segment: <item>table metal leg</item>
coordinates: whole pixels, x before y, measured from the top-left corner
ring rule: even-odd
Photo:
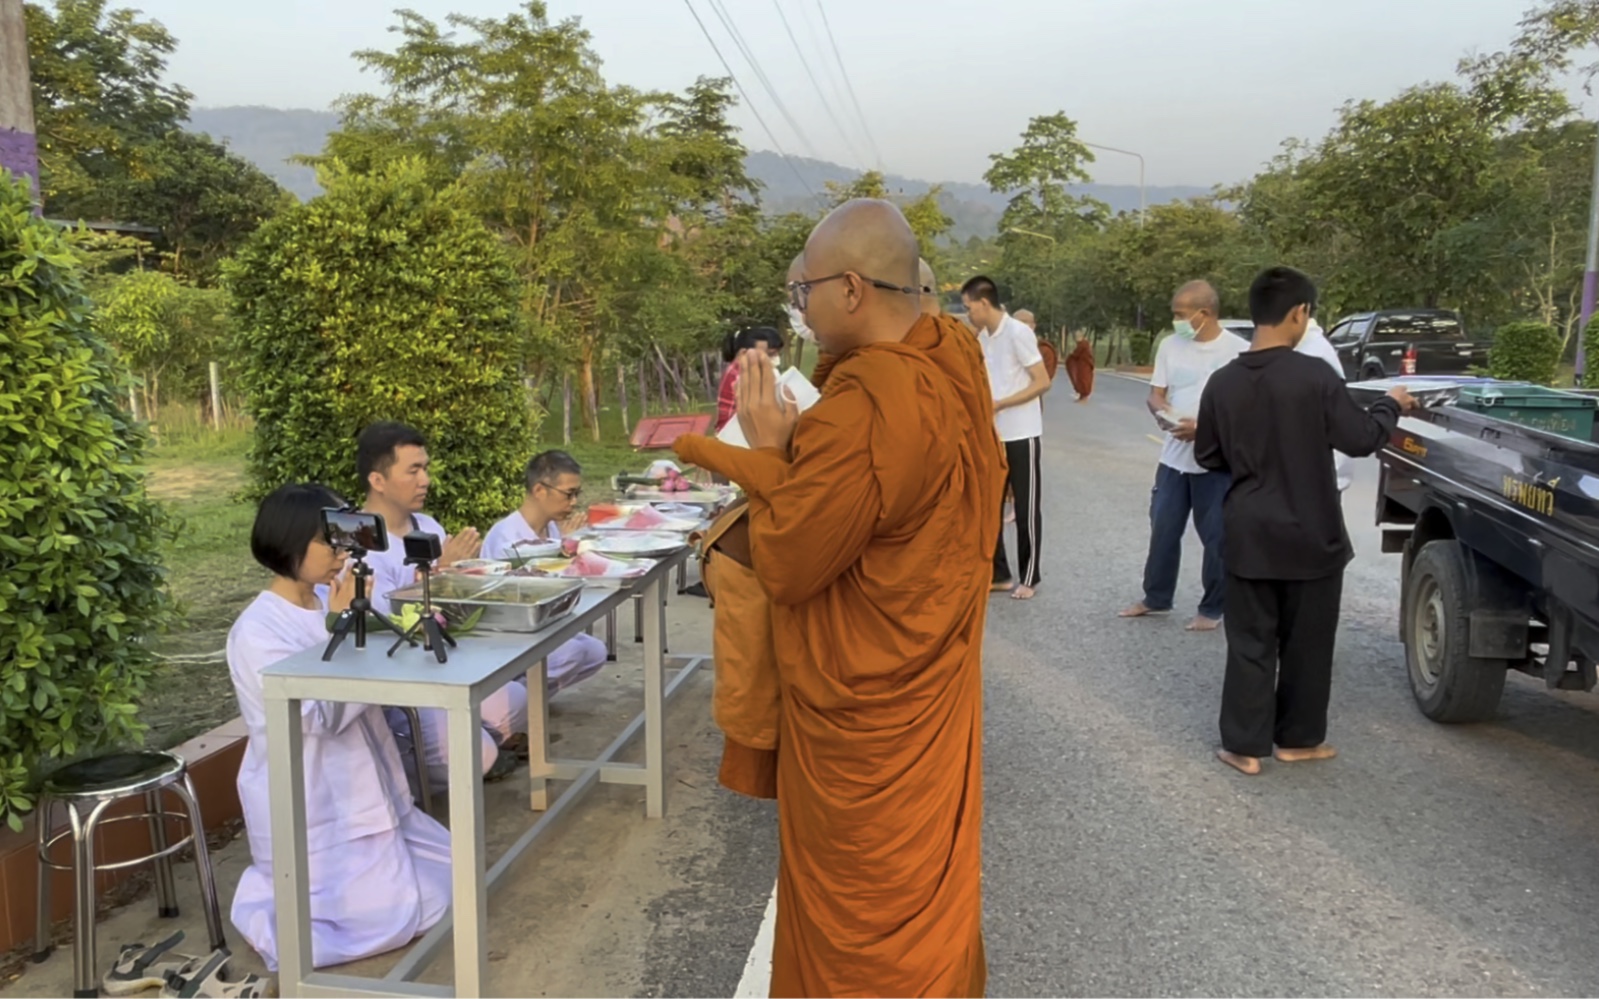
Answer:
[[[453,891],[455,994],[459,996],[482,996],[487,960],[482,933],[487,921],[487,905],[482,772],[481,713],[473,706],[449,709],[447,720],[449,796]]]
[[[619,617],[617,609],[613,607],[607,614],[606,619],[607,624],[606,631],[606,646],[607,662],[617,662],[617,634]]]
[[[548,734],[548,658],[541,660],[537,668],[527,673],[527,684],[529,700],[527,722],[528,769],[530,781],[530,809],[540,812],[548,808],[549,745]]]
[[[303,751],[303,734],[300,722],[301,708],[300,700],[265,700],[265,712],[272,850],[272,877],[276,906],[279,994],[284,997],[300,996],[303,981],[312,973],[312,944]]]
[[[643,619],[644,646],[645,721],[643,734],[646,770],[646,816],[652,818],[665,816],[665,735],[664,731],[665,629],[664,579],[657,578],[643,591],[641,611]]]

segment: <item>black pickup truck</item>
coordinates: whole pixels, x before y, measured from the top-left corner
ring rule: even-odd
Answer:
[[[1544,679],[1550,688],[1593,691],[1599,654],[1599,441],[1526,426],[1436,400],[1402,421],[1381,453],[1376,515],[1386,553],[1402,553],[1400,627],[1413,694],[1423,713],[1438,722],[1469,722],[1494,715],[1510,668]],[[1357,396],[1381,387],[1350,386]]]
[[[1458,314],[1448,310],[1429,309],[1370,311],[1345,317],[1328,329],[1327,337],[1339,354],[1347,381],[1363,381],[1390,377],[1426,375],[1465,375],[1488,366],[1488,344],[1470,341]]]

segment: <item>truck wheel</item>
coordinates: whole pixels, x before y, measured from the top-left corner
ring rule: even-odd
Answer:
[[[1454,540],[1439,540],[1424,545],[1410,568],[1403,636],[1412,691],[1420,710],[1429,718],[1442,724],[1481,721],[1493,717],[1501,698],[1509,666],[1507,661],[1469,657],[1469,620],[1466,601],[1468,589],[1464,549]]]
[[[1387,377],[1386,373],[1382,367],[1375,365],[1371,365],[1362,370],[1361,381],[1370,381],[1383,379]]]

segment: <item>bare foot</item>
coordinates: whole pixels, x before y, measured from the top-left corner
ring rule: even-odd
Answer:
[[[1243,774],[1251,776],[1259,775],[1261,771],[1261,764],[1258,758],[1240,755],[1220,748],[1216,754],[1219,760]]]
[[[1014,508],[1008,505],[1007,505],[1004,518],[1004,524],[1014,523],[1016,519]]]
[[[1287,763],[1334,759],[1337,755],[1337,749],[1325,743],[1318,746],[1305,748],[1291,748],[1279,747],[1274,750],[1274,758],[1281,762]]]
[[[1168,614],[1169,610],[1155,610],[1149,608],[1141,601],[1117,613],[1120,618],[1135,618]]]
[[[1036,595],[1036,589],[1032,587],[1022,586],[1017,586],[1011,592],[1011,598],[1015,600],[1030,600]]]
[[[1015,589],[1015,583],[1008,581],[1003,582],[995,582],[991,584],[991,592],[995,593],[1010,592]]]
[[[1217,630],[1220,626],[1221,621],[1198,615],[1185,625],[1185,630],[1192,632],[1209,632]]]

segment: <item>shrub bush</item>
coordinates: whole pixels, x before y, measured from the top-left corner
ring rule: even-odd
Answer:
[[[521,502],[520,474],[535,447],[534,418],[520,375],[515,276],[499,242],[476,217],[457,206],[453,189],[439,189],[415,162],[401,162],[373,175],[356,175],[335,167],[325,176],[326,194],[289,209],[262,226],[225,271],[235,302],[241,385],[256,428],[249,461],[253,492],[258,496],[289,481],[320,480],[356,498],[365,490],[356,480],[354,438],[365,425],[381,419],[412,423],[428,437],[436,483],[429,493],[429,511],[453,531],[469,524],[483,529]]]
[[[1136,330],[1128,333],[1132,364],[1142,367],[1152,365],[1155,340],[1154,333],[1149,330]]]
[[[1583,376],[1583,388],[1599,389],[1599,317],[1591,318],[1582,335],[1586,370]]]
[[[62,232],[33,215],[29,189],[0,170],[0,466],[0,813],[14,829],[32,806],[31,789],[38,775],[71,756],[135,739],[141,731],[136,704],[155,665],[141,639],[168,624],[172,607],[164,590],[158,547],[167,523],[162,512],[146,495],[139,466],[148,438],[120,410],[128,378],[108,346],[96,336],[78,259]]]
[[[1489,359],[1489,372],[1493,378],[1547,385],[1552,384],[1557,374],[1562,344],[1560,335],[1554,326],[1530,321],[1507,323],[1495,331]]]

